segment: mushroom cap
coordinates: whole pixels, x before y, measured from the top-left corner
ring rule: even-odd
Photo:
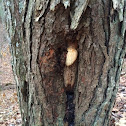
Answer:
[[[70,66],[71,65],[76,61],[78,53],[76,49],[72,47],[68,47],[67,50],[68,51],[66,57],[66,66]]]

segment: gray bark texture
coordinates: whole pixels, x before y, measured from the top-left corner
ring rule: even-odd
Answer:
[[[126,0],[50,0],[3,0],[3,5],[5,14],[4,18],[8,31],[11,42],[11,46],[13,61],[13,69],[16,82],[22,118],[22,125],[25,126],[109,126],[109,120],[116,96],[123,60],[126,50]],[[65,63],[66,55],[68,46],[72,44],[75,46],[78,53],[78,56],[75,62],[70,66],[66,66]]]

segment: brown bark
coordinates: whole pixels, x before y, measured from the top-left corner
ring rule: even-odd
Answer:
[[[40,0],[32,1],[34,0],[22,1],[10,0],[8,4],[6,0],[4,0],[4,3],[6,15],[6,22],[10,38],[11,38],[11,44],[13,59],[13,68],[18,92],[23,124],[25,126],[61,126],[65,125],[86,126],[108,126],[109,119],[116,95],[121,70],[124,56],[126,51],[126,34],[125,30],[126,26],[126,12],[124,0],[120,0],[117,5],[120,3],[123,6],[116,6],[115,1],[106,0],[94,0],[89,2],[85,0],[84,5],[82,0],[74,1],[70,2],[70,0],[63,1],[47,0],[42,1]],[[65,61],[67,50],[69,43],[74,43],[77,42],[78,59],[70,66],[66,66]],[[78,1],[78,7],[76,5]]]

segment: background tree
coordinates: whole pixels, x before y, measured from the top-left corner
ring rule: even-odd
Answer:
[[[90,0],[92,1],[84,0],[34,0],[4,0],[2,1],[4,8],[5,15],[4,17],[11,41],[11,47],[13,59],[13,69],[16,82],[23,124],[25,126],[31,125],[32,126],[51,126],[56,125],[61,126],[65,125],[86,126],[107,126],[109,123],[109,119],[115,99],[124,56],[126,51],[126,34],[125,30],[126,26],[126,7],[125,9],[126,1],[124,0]],[[65,62],[67,51],[70,47],[78,52],[78,57],[72,65],[66,67]]]

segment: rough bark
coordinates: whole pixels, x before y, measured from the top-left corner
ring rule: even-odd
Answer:
[[[124,56],[126,51],[126,34],[125,30],[126,26],[126,7],[125,9],[126,2],[123,0],[118,1],[114,0],[93,0],[89,1],[78,0],[74,1],[66,0],[13,0],[3,0],[5,15],[5,20],[11,41],[11,45],[13,60],[13,66],[14,74],[17,85],[18,96],[20,105],[23,124],[25,126],[62,126],[66,125],[85,126],[108,126],[109,119],[116,95]],[[69,43],[77,43],[78,57],[75,63],[71,66],[66,68],[65,63],[65,57]],[[69,88],[65,86],[66,82],[66,77],[64,73],[66,70],[71,72],[71,82],[75,85]]]

